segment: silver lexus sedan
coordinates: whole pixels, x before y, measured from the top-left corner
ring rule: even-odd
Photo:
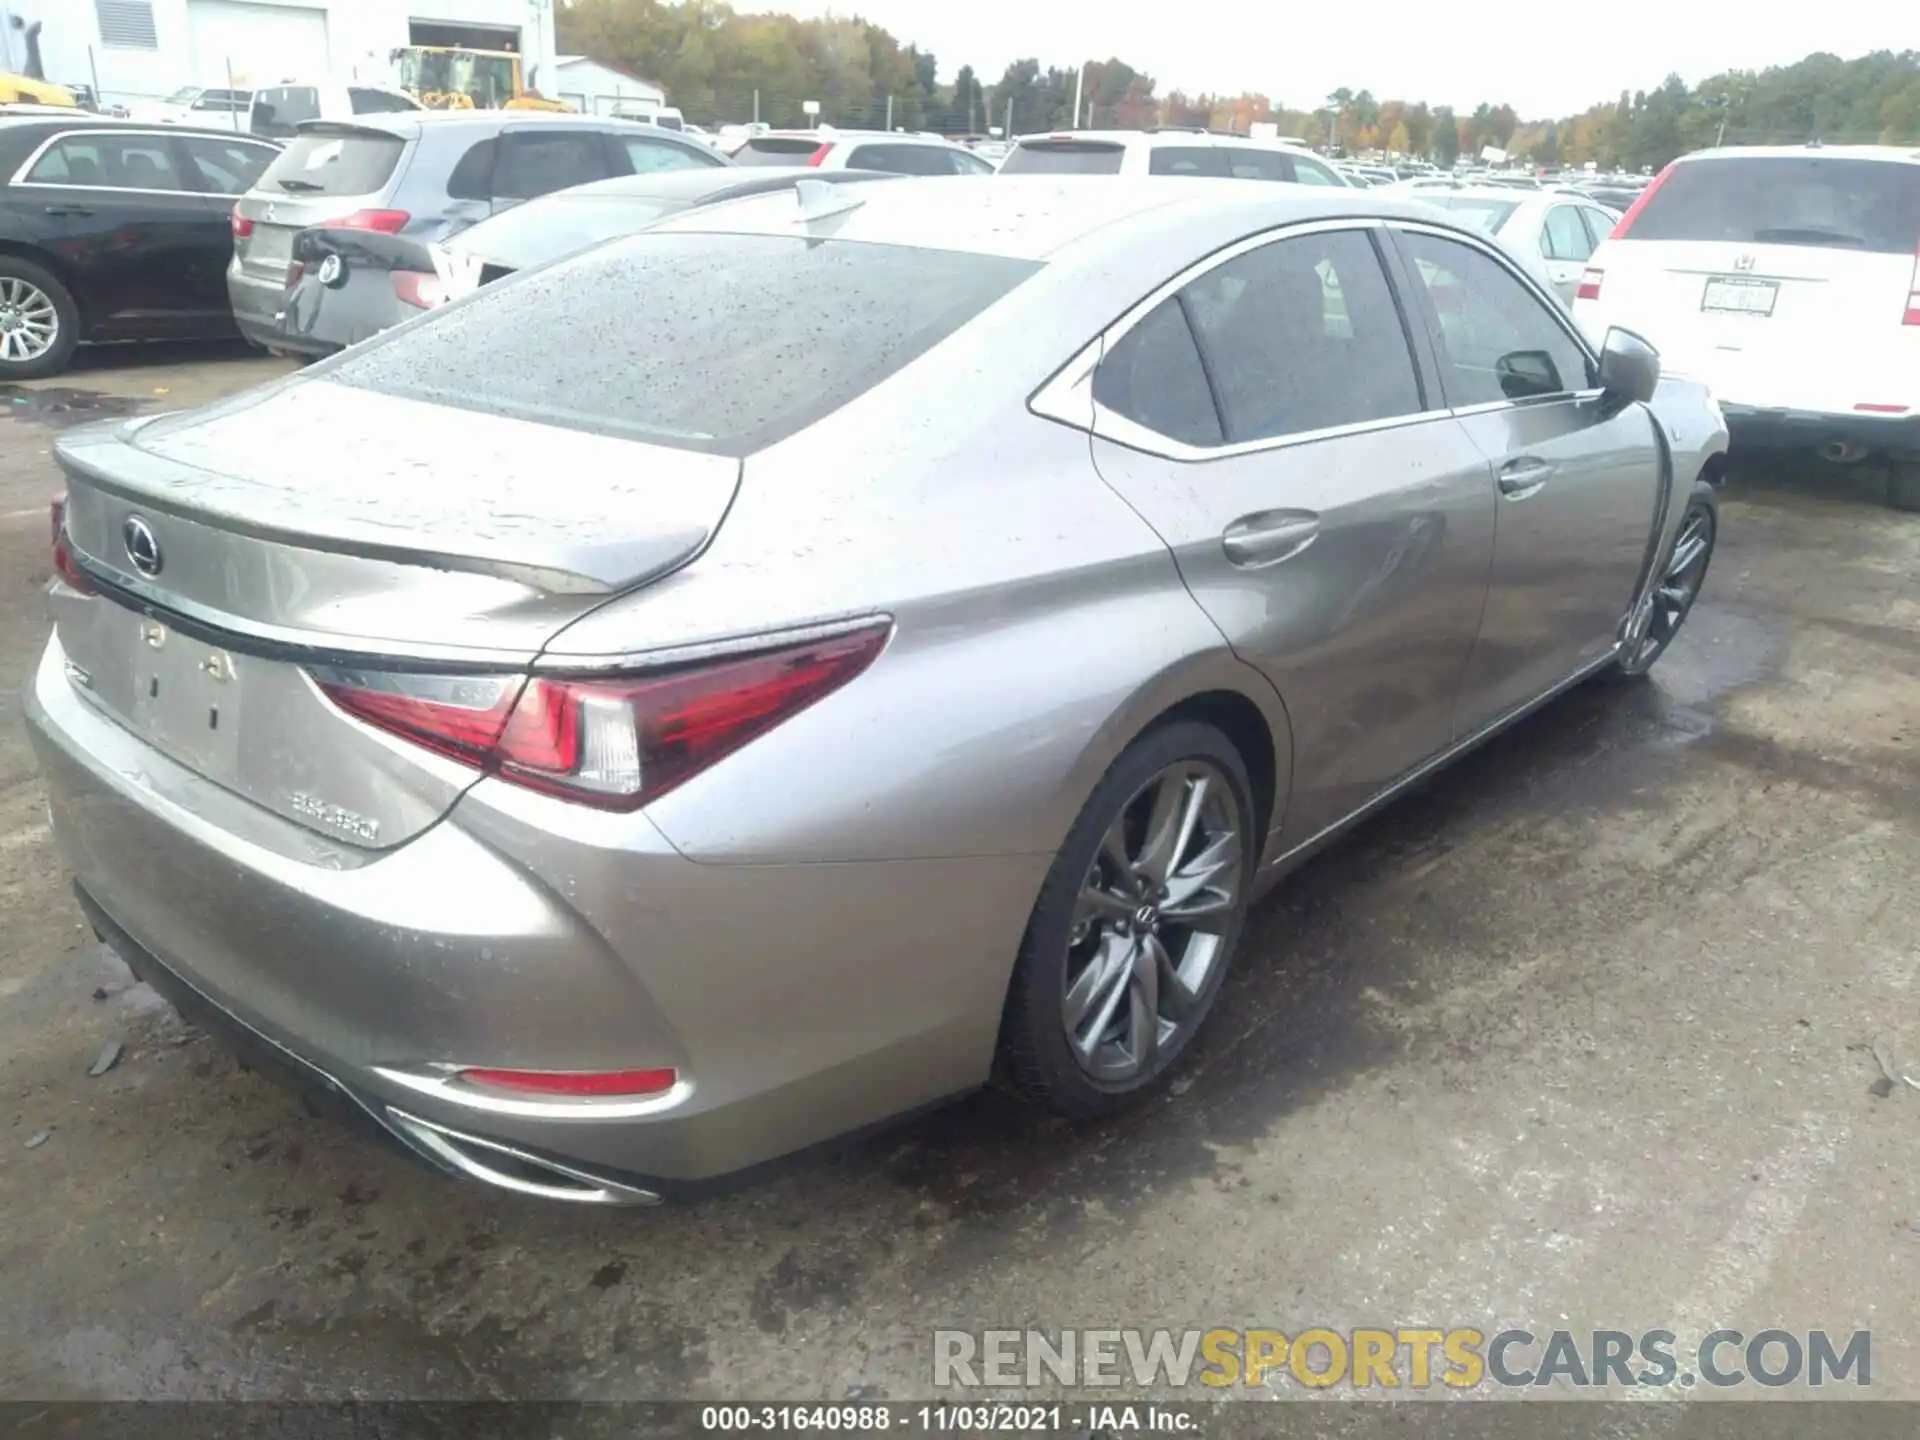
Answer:
[[[1724,425],[1713,399],[1618,330],[1597,353],[1495,243],[1416,203],[1351,189],[1036,177],[963,187],[932,180],[797,188],[705,209],[500,283],[285,380],[210,407],[67,436],[49,644],[26,701],[60,842],[98,932],[180,1007],[442,1168],[523,1193],[593,1203],[643,1203],[963,1093],[992,1078],[1071,1117],[1100,1114],[1155,1087],[1204,1029],[1253,896],[1347,824],[1553,695],[1594,675],[1642,675],[1683,624],[1712,558]]]

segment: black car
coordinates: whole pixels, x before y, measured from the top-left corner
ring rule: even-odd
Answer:
[[[279,151],[270,143],[225,131],[171,125],[160,127],[83,115],[0,118],[0,381],[34,378],[60,372],[81,342],[220,337],[235,334],[224,275],[232,250],[230,216],[234,203]]]
[[[728,169],[670,170],[612,178],[564,189],[528,201],[437,243],[340,227],[311,227],[295,236],[280,320],[283,335],[309,353],[322,353],[352,344],[517,270],[558,259],[611,238],[632,233],[682,210],[792,188],[802,179],[832,185],[897,178],[889,173],[857,170],[750,172]]]

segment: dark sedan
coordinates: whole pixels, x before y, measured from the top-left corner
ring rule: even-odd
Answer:
[[[613,237],[630,234],[682,210],[793,187],[802,179],[828,184],[896,178],[888,174],[858,170],[781,172],[744,175],[734,169],[668,170],[614,178],[568,188],[519,205],[437,244],[341,227],[312,227],[296,236],[280,324],[285,335],[306,349],[332,349],[349,345],[515,271],[561,258]]]
[[[225,273],[232,246],[229,217],[233,204],[278,153],[276,146],[250,137],[177,125],[155,126],[79,115],[0,118],[0,364],[0,381],[35,378],[60,372],[81,342],[228,337],[236,333],[226,293]]]

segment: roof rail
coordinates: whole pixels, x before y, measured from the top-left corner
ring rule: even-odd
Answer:
[[[1157,125],[1146,128],[1144,132],[1149,134],[1168,133],[1184,133],[1201,134],[1210,133],[1205,127],[1186,125]]]

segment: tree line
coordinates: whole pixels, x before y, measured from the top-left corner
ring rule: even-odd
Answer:
[[[718,0],[577,0],[557,11],[558,45],[658,83],[691,121],[712,125],[758,119],[778,127],[807,125],[803,102],[816,101],[822,122],[975,135],[1012,122],[1013,134],[1064,128],[1076,122],[1087,128],[1133,128],[1159,124],[1245,131],[1259,121],[1312,144],[1430,158],[1444,165],[1491,146],[1542,164],[1596,164],[1605,169],[1656,169],[1677,155],[1715,143],[1920,143],[1920,51],[1882,51],[1847,61],[1822,52],[1786,66],[1718,74],[1690,87],[1676,74],[1652,91],[1627,92],[1575,115],[1522,120],[1509,104],[1483,103],[1469,111],[1342,88],[1307,106],[1291,106],[1264,94],[1159,94],[1154,78],[1119,59],[1091,60],[1078,69],[1018,59],[990,84],[964,64],[943,83],[935,55],[855,16],[803,20],[784,14],[741,14]]]

